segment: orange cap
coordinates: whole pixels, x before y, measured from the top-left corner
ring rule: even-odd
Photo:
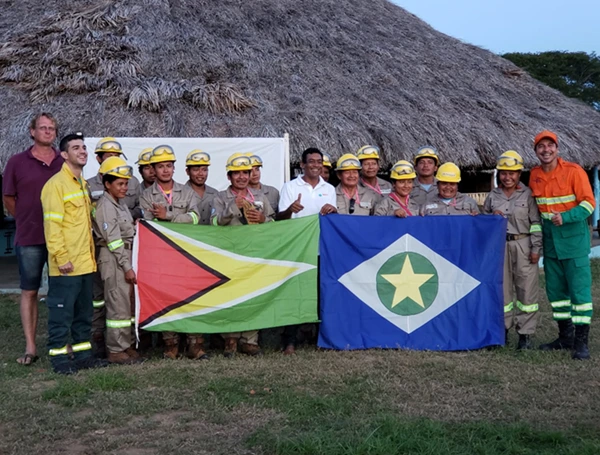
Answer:
[[[546,139],[551,139],[557,146],[558,144],[558,138],[556,134],[555,133],[548,130],[544,130],[537,135],[536,136],[534,140],[534,149],[535,149],[538,143],[543,139],[548,138]]]

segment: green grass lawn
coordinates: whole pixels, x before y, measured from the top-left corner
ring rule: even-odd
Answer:
[[[511,346],[502,349],[452,353],[397,351],[318,352],[306,346],[293,358],[284,357],[272,346],[262,358],[239,357],[228,360],[217,354],[209,362],[159,360],[158,355],[141,365],[82,372],[74,377],[59,377],[52,373],[46,356],[28,369],[16,364],[15,359],[22,353],[23,343],[16,296],[0,296],[0,454],[218,454],[431,454],[600,455],[600,326],[593,324],[590,342],[591,362],[573,362],[568,353],[515,352],[516,335],[511,334]],[[556,330],[545,297],[540,303],[543,311],[536,340],[537,344],[554,338]],[[44,354],[46,312],[42,302],[37,349]],[[593,262],[595,300],[600,300],[600,261]]]

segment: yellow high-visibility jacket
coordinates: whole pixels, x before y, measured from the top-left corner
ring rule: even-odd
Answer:
[[[91,203],[86,182],[81,178],[76,178],[66,163],[64,163],[60,172],[54,175],[44,186],[41,194],[44,222],[44,231],[48,253],[49,276],[60,276],[59,266],[65,265],[70,261],[75,269],[68,276],[75,276],[95,272],[94,245],[92,237],[91,214]]]

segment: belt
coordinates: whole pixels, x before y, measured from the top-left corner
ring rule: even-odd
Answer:
[[[506,237],[506,241],[513,241],[522,239],[527,237],[531,234],[507,234]]]
[[[124,249],[129,250],[133,249],[132,248],[132,244],[125,243],[124,245]]]

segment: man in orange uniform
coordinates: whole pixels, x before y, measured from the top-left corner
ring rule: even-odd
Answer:
[[[539,346],[543,350],[554,350],[565,349],[572,350],[572,359],[589,360],[588,337],[592,314],[591,273],[589,257],[590,249],[590,236],[587,221],[595,206],[595,199],[586,173],[578,164],[565,161],[558,157],[558,136],[550,131],[543,131],[534,138],[534,150],[541,164],[532,169],[530,177],[530,187],[535,198],[542,218],[544,261],[544,269],[546,277],[546,291],[553,310],[553,316],[559,327],[559,338],[552,342]]]

